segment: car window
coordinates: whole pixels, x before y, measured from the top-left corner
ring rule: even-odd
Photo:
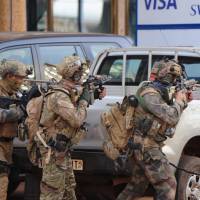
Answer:
[[[120,47],[118,44],[114,43],[87,43],[88,47],[90,50],[92,54],[93,58],[95,58],[98,53],[105,49],[111,48],[115,48]]]
[[[57,74],[56,69],[54,65],[58,64],[62,61],[65,56],[78,55],[80,56],[82,60],[84,59],[84,55],[80,53],[81,51],[80,47],[72,46],[57,46],[53,45],[55,46],[40,46],[40,49],[41,63],[44,67],[44,76],[45,80],[49,80],[53,78],[53,79],[60,80],[61,77]],[[45,64],[47,63],[51,65],[49,65]]]
[[[147,56],[143,55],[145,56],[127,56],[126,65],[126,76],[125,74],[126,80],[126,85],[137,85],[141,82],[145,80],[147,80],[148,72],[148,56],[146,55]]]
[[[200,57],[193,57],[183,56],[179,56],[178,59],[180,63],[182,63],[185,68],[185,70],[189,79],[195,79],[199,81],[200,81]]]
[[[122,83],[122,77],[123,61],[123,57],[121,56],[109,56],[111,57],[106,57],[104,61],[103,61],[101,66],[98,72],[99,75],[108,75],[112,77],[112,79],[105,84],[110,85],[121,85]]]
[[[126,81],[126,85],[137,85],[141,82],[145,80],[147,80],[148,73],[148,57],[147,55],[145,56],[127,56],[126,63],[126,76],[125,74]],[[122,83],[122,77],[123,61],[123,57],[121,56],[109,56],[111,57],[106,57],[104,61],[103,61],[98,73],[100,75],[108,75],[112,77],[112,79],[106,84],[113,85],[121,85]]]
[[[27,47],[24,48],[10,49],[0,52],[0,61],[4,59],[10,59],[17,60],[27,65],[29,69],[32,69],[32,74],[28,75],[28,78],[31,79],[35,79],[35,69],[34,67],[32,53],[31,48]],[[22,89],[26,90],[30,88],[33,83],[29,82],[26,82],[23,86],[22,84]]]

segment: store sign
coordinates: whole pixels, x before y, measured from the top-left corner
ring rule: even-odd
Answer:
[[[137,13],[137,24],[140,25],[152,25],[163,24],[161,25],[170,24],[199,24],[200,22],[200,0],[137,0],[137,6],[138,4]]]

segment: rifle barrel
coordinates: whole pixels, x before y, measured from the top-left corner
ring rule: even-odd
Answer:
[[[42,80],[28,79],[24,79],[24,81],[32,82],[37,83],[53,83],[53,81]]]

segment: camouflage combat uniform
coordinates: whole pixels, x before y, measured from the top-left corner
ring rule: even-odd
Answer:
[[[143,84],[143,86],[137,90],[137,97],[139,101],[139,105],[135,111],[134,120],[135,128],[133,138],[133,143],[135,147],[133,155],[133,167],[131,180],[125,188],[117,198],[117,200],[131,200],[137,197],[143,196],[150,183],[155,190],[156,194],[155,195],[157,200],[174,200],[176,191],[176,180],[168,160],[162,151],[163,143],[168,137],[172,137],[174,132],[174,128],[178,121],[182,112],[185,107],[185,102],[178,102],[174,101],[170,106],[163,97],[158,87],[156,87],[156,84],[150,82],[150,83]]]
[[[7,198],[8,177],[10,164],[12,163],[13,140],[13,139],[17,134],[17,130],[19,114],[14,106],[13,108],[8,109],[4,109],[0,108],[0,162],[0,199],[2,200],[6,200]],[[16,96],[15,93],[17,92],[10,84],[6,78],[3,77],[8,73],[14,75],[26,76],[26,70],[24,65],[17,61],[5,60],[1,62],[0,71],[0,75],[1,73],[2,80],[0,80],[0,96],[14,98],[15,100]]]
[[[70,62],[75,62],[81,59],[75,56],[65,57],[64,63],[61,63],[57,68],[58,72],[63,78],[58,85],[54,86],[52,90],[49,91],[45,98],[40,121],[40,129],[39,131],[41,136],[45,142],[50,148],[47,149],[41,142],[42,141],[35,136],[35,140],[39,146],[41,157],[41,165],[43,169],[43,172],[41,184],[41,189],[40,200],[76,200],[75,192],[75,188],[76,184],[72,166],[72,163],[70,153],[70,146],[77,142],[75,142],[76,135],[81,135],[83,131],[81,127],[86,117],[86,110],[88,103],[86,100],[79,98],[79,95],[75,94],[76,89],[72,85],[68,84],[68,80],[72,79],[73,73],[80,69],[75,69],[76,63],[70,70]],[[56,143],[58,135],[63,138],[60,142],[67,147],[63,150],[58,150],[55,143]]]

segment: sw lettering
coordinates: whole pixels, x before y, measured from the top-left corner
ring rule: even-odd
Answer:
[[[190,15],[193,16],[200,15],[200,5],[195,5],[195,4],[191,6],[191,10]]]

